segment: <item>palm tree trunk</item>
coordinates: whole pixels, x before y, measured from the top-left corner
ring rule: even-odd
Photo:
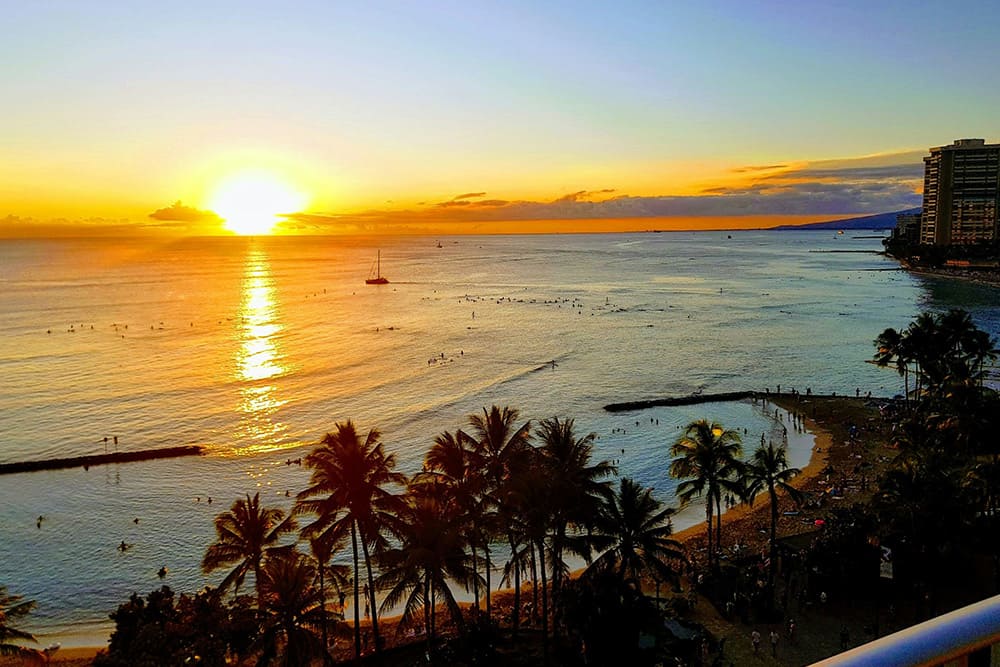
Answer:
[[[474,613],[478,620],[480,610],[480,598],[478,574],[478,556],[477,527],[474,521],[472,527],[472,536],[470,542],[473,570]]]
[[[423,585],[424,591],[424,628],[426,645],[426,649],[429,655],[432,646],[433,630],[431,616],[430,591],[430,583],[429,578],[425,572]]]
[[[355,650],[355,658],[360,661],[361,653],[360,619],[359,598],[359,564],[356,525],[352,521],[351,528],[351,532],[353,555],[354,577],[354,628]]]
[[[366,539],[362,538],[361,542],[364,555],[367,573],[371,612],[373,637],[374,641],[374,650],[377,655],[380,651],[381,645],[378,623],[378,610],[376,605],[375,586],[370,556]]]
[[[489,542],[487,541],[485,548],[485,554],[486,560],[485,564],[486,568],[486,584],[485,595],[486,613],[488,622],[492,623],[491,590],[491,574],[492,566]]]
[[[264,607],[263,602],[261,578],[261,568],[260,563],[261,557],[259,557],[254,561],[253,566],[255,577],[255,586],[257,594],[257,607],[259,611],[263,611]]]
[[[432,582],[430,586],[430,603],[431,625],[432,632],[436,638],[436,588]]]
[[[717,565],[721,558],[722,551],[721,547],[722,537],[721,519],[722,515],[721,504],[721,493],[717,493],[715,498],[716,508],[716,541]]]
[[[539,560],[542,582],[542,588],[541,592],[542,602],[542,618],[543,640],[543,654],[544,664],[548,664],[548,605],[547,584],[544,549],[544,543],[540,542],[538,546],[539,552]]]
[[[531,616],[534,621],[537,621],[538,617],[539,602],[538,595],[538,574],[536,566],[536,555],[533,541],[530,545],[530,561],[532,588],[532,611]]]
[[[908,367],[904,366],[904,404],[908,410],[909,407],[909,376]]]
[[[712,521],[713,515],[713,508],[711,496],[709,496],[706,506],[707,528],[707,535],[708,539],[707,546],[708,564],[710,568],[713,564],[713,525]]]
[[[553,546],[552,571],[552,600],[551,604],[553,613],[553,636],[558,639],[561,619],[560,606],[560,592],[562,584],[562,573],[561,569],[563,564],[562,557],[566,528],[566,524],[563,520],[557,527],[556,536],[556,540]]]
[[[327,626],[327,616],[325,592],[324,571],[325,564],[320,563],[319,570],[319,577],[320,597],[321,605],[320,609],[321,613],[321,637],[323,645],[324,655],[324,664],[329,664],[329,652]]]
[[[512,636],[515,641],[517,639],[519,630],[520,604],[520,566],[517,560],[517,553],[515,541],[512,533],[508,533],[508,539],[511,550],[511,555],[514,572],[514,596],[512,622]]]
[[[769,579],[769,588],[771,600],[773,603],[774,595],[774,591],[776,567],[776,529],[778,518],[778,500],[773,483],[769,485],[769,492],[771,504],[770,548]]]

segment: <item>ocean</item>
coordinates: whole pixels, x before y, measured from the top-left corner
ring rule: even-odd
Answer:
[[[464,426],[468,415],[494,404],[517,407],[523,418],[574,417],[579,434],[597,433],[597,453],[671,503],[676,482],[667,476],[669,446],[689,420],[705,417],[744,431],[747,448],[788,426],[793,465],[806,465],[813,438],[791,426],[787,416],[751,402],[719,403],[614,414],[602,410],[607,403],[671,395],[771,389],[891,396],[903,390],[897,373],[870,365],[874,338],[886,327],[904,327],[920,310],[964,307],[995,337],[1000,331],[1000,301],[995,288],[907,274],[885,256],[872,232],[717,232],[366,239],[330,237],[201,238],[170,241],[89,239],[0,241],[0,463],[198,443],[207,449],[202,457],[0,476],[0,584],[39,603],[27,626],[46,644],[101,645],[112,627],[107,615],[133,592],[145,593],[164,584],[188,593],[219,581],[223,573],[201,574],[200,559],[214,536],[213,517],[245,494],[260,492],[267,504],[288,508],[309,476],[297,463],[337,421],[352,419],[361,431],[376,427],[404,473],[415,472],[436,434]],[[364,284],[378,251],[389,285]],[[679,515],[678,529],[703,519],[700,506]]]

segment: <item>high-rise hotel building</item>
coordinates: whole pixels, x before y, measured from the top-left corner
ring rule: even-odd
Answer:
[[[920,228],[920,243],[937,245],[970,244],[995,241],[998,237],[998,210],[1000,206],[1000,144],[986,144],[984,139],[958,139],[952,145],[932,148],[929,156],[924,157],[925,165],[923,207]]]

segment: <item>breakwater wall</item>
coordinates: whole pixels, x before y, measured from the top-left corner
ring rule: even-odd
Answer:
[[[694,394],[677,397],[667,397],[610,404],[603,406],[607,412],[621,412],[646,409],[651,407],[691,405],[705,403],[743,400],[757,396],[759,392],[747,391],[731,392],[709,394]]]
[[[87,467],[107,464],[135,462],[157,459],[200,455],[204,452],[202,447],[197,445],[190,445],[164,448],[102,454],[77,457],[51,459],[0,464],[0,475],[18,473],[79,467]]]

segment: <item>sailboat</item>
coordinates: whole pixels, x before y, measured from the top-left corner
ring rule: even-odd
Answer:
[[[388,284],[389,282],[387,278],[381,275],[380,270],[380,251],[377,251],[377,257],[376,262],[373,268],[365,282],[370,285]]]

